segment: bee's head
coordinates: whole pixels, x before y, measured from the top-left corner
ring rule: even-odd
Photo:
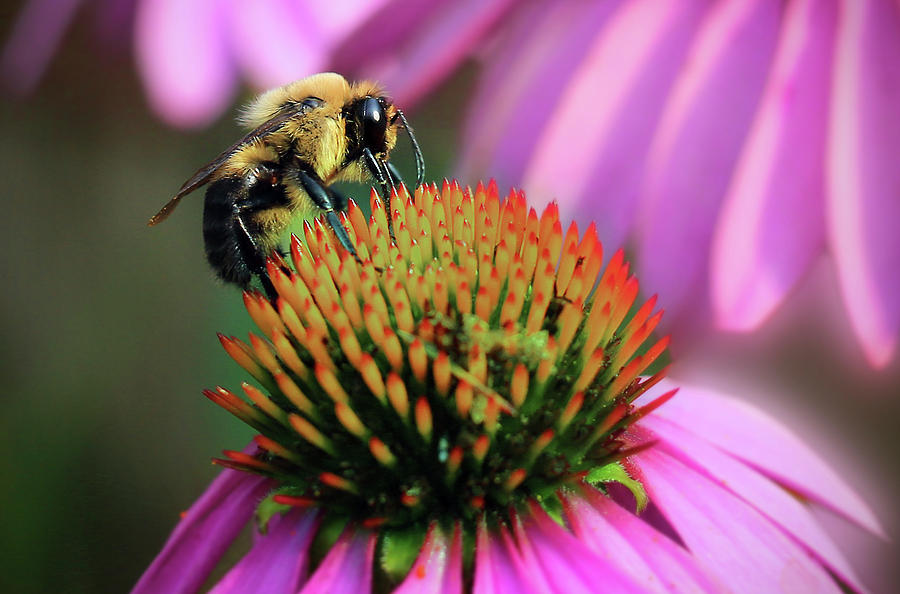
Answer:
[[[359,150],[368,147],[374,154],[384,153],[387,147],[385,138],[388,122],[388,117],[386,111],[387,102],[384,98],[367,96],[354,101],[350,106],[346,114],[349,123],[348,132],[351,142]]]

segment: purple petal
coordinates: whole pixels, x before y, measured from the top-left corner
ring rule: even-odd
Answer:
[[[348,528],[331,548],[322,562],[300,592],[300,594],[357,594],[371,591],[374,552],[376,541],[376,534]]]
[[[885,0],[854,0],[842,2],[842,18],[838,33],[828,158],[828,223],[830,244],[836,263],[844,299],[855,331],[872,366],[883,367],[893,358],[900,329],[900,211],[900,170],[897,160],[900,149],[900,10],[897,3]]]
[[[589,500],[576,495],[565,496],[566,517],[576,537],[605,559],[612,559],[638,583],[651,590],[658,592],[719,592],[724,590],[679,546],[669,539],[664,537],[644,521],[626,510],[607,497],[594,491],[587,493]]]
[[[50,60],[57,49],[82,0],[31,0],[25,4],[18,16],[0,57],[0,71],[11,88],[24,95],[33,91],[45,71]]]
[[[689,549],[723,583],[737,592],[792,592],[839,593],[840,589],[830,575],[805,552],[759,513],[705,477],[658,449],[652,448],[638,455],[638,462],[643,472],[648,493],[679,532]]]
[[[776,42],[782,3],[770,0],[746,0],[717,3],[705,20],[669,97],[648,154],[646,179],[640,205],[639,268],[643,287],[658,295],[670,314],[669,322],[684,323],[708,310],[707,286],[709,249],[713,226],[747,132],[757,108]]]
[[[602,592],[607,593],[635,594],[650,591],[644,585],[632,580],[615,558],[607,559],[597,555],[583,543],[549,517],[537,503],[531,503],[531,516],[525,519],[525,524],[517,523],[515,527],[517,540],[524,564],[531,568],[532,573],[538,573],[542,568],[545,578],[551,587],[550,591],[571,594],[583,593],[588,594],[598,591],[597,582],[602,579]]]
[[[827,126],[834,35],[838,8],[831,2],[801,0],[788,4],[778,49],[762,102],[736,169],[713,240],[711,271],[712,297],[719,324],[729,329],[752,330],[772,312],[821,251],[824,235],[824,150]]]
[[[641,425],[663,439],[659,447],[740,498],[766,516],[802,545],[816,558],[857,591],[865,590],[845,558],[809,511],[792,495],[738,460],[731,457],[687,431],[656,415],[650,415],[641,421]]]
[[[494,178],[500,187],[521,185],[525,168],[545,125],[557,118],[556,105],[573,73],[577,70],[595,37],[621,2],[616,1],[582,4],[559,0],[545,3],[523,3],[505,24],[482,70],[474,95],[470,100],[461,146],[464,151],[458,169],[466,183],[479,179]],[[551,200],[552,195],[534,195],[532,187],[528,186],[529,197],[537,204]]]
[[[504,592],[527,594],[548,592],[549,590],[540,571],[535,572],[525,566],[505,527],[499,527],[496,532],[490,534],[482,522],[478,528],[475,555],[475,571],[473,589],[473,594],[493,594]]]
[[[545,130],[536,144],[523,184],[531,196],[540,201],[559,198],[562,219],[580,217],[583,222],[596,221],[599,235],[604,242],[614,246],[621,244],[632,222],[649,145],[666,99],[703,15],[708,12],[708,3],[703,1],[685,2],[650,1],[627,3],[621,6],[582,53],[567,58],[578,63],[578,68],[568,82]],[[511,132],[510,141],[522,134]]]
[[[459,63],[472,54],[477,44],[493,30],[504,13],[514,4],[514,0],[462,0],[457,2],[442,2],[436,10],[422,15],[403,39],[393,41],[400,44],[383,48],[391,51],[372,56],[360,55],[358,50],[342,48],[336,58],[336,63],[381,81],[400,105],[407,107],[412,105],[454,70]],[[401,14],[407,10],[405,6],[396,10],[392,17],[408,22]],[[359,30],[369,32],[364,23]],[[364,67],[360,67],[359,59],[363,59]]]
[[[234,56],[255,87],[265,89],[276,87],[323,70],[329,43],[318,23],[309,12],[305,2],[297,2],[293,0],[275,0],[268,2],[238,2],[234,4],[230,24]]]
[[[269,594],[294,594],[297,590],[306,574],[308,559],[308,550],[318,524],[318,519],[315,513],[293,512],[286,516],[275,516],[270,522],[267,535],[260,535],[253,547],[226,575],[210,592],[214,594],[242,594],[248,592],[265,592]]]
[[[407,578],[394,590],[393,594],[459,594],[463,591],[462,578],[462,535],[458,526],[454,528],[451,541],[437,524],[432,524],[422,549]]]
[[[163,549],[143,575],[133,590],[132,594],[167,592],[172,594],[194,592],[203,584],[218,561],[251,518],[259,501],[272,486],[266,478],[240,471],[225,469],[212,483],[187,512],[168,539]]]
[[[810,447],[775,420],[745,402],[715,392],[694,387],[682,386],[677,396],[652,413],[692,433],[734,456],[752,465],[777,482],[855,522],[873,533],[884,536],[884,532],[878,520],[866,504]],[[672,382],[664,381],[653,392],[672,389]]]
[[[341,72],[348,72],[360,69],[360,63],[378,63],[389,59],[390,54],[411,37],[422,24],[429,21],[443,8],[441,0],[429,2],[409,2],[405,0],[388,0],[381,7],[364,20],[336,47],[332,57],[334,70]]]
[[[143,78],[151,105],[164,120],[176,126],[199,126],[207,123],[220,114],[231,101],[235,78],[227,43],[228,23],[228,11],[214,0],[158,0],[151,2],[141,2],[136,17],[135,48],[139,69]]]

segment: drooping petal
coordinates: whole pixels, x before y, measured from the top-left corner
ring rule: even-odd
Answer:
[[[0,71],[9,86],[24,95],[32,92],[46,70],[82,0],[30,0],[24,6],[18,16],[0,57]]]
[[[272,486],[266,478],[226,468],[211,484],[204,493],[190,508],[168,539],[163,549],[143,575],[133,590],[132,594],[179,593],[193,593],[202,585],[218,561],[251,518],[259,501]]]
[[[477,529],[474,573],[473,594],[494,594],[498,592],[513,592],[527,594],[549,591],[540,571],[529,570],[524,564],[506,528],[501,526],[498,530],[499,534],[488,534],[488,530],[482,522]]]
[[[888,0],[849,0],[842,2],[842,17],[838,31],[828,156],[828,227],[830,244],[836,263],[843,296],[855,331],[871,364],[878,367],[886,365],[894,355],[900,330],[900,189],[900,168],[896,157],[900,154],[900,22],[900,5]]]
[[[658,532],[640,518],[621,507],[610,498],[596,492],[587,492],[585,498],[577,495],[565,496],[566,518],[576,537],[604,558],[613,560],[638,583],[652,591],[663,592],[718,592],[723,589],[678,545]]]
[[[275,516],[270,522],[267,534],[260,536],[250,551],[225,576],[210,592],[214,594],[241,594],[249,592],[265,592],[269,594],[295,594],[305,576],[308,562],[308,550],[318,523],[318,519],[315,513],[292,512],[286,516]]]
[[[392,594],[461,594],[463,590],[462,543],[462,531],[458,526],[454,528],[452,537],[448,538],[437,524],[432,524],[422,549],[407,578],[394,590]]]
[[[711,295],[719,324],[728,329],[752,330],[769,315],[808,268],[813,258],[820,253],[824,237],[824,168],[834,34],[837,18],[836,0],[802,0],[788,4],[773,67],[768,79],[764,96],[739,161],[715,231],[711,257]]]
[[[590,594],[601,590],[606,593],[635,594],[652,591],[632,579],[617,563],[616,559],[605,559],[597,555],[583,543],[559,525],[536,503],[532,503],[530,516],[515,525],[517,542],[524,564],[530,567],[532,572],[542,571],[553,592],[572,594],[582,593]]]
[[[737,592],[838,593],[840,589],[830,575],[804,551],[758,512],[708,479],[659,449],[653,448],[639,454],[639,463],[646,479],[644,485],[651,497],[679,532],[689,549],[714,575]]]
[[[633,219],[649,145],[666,99],[703,15],[708,12],[709,3],[702,0],[674,3],[663,0],[645,0],[623,4],[598,33],[579,61],[578,67],[565,89],[530,160],[523,185],[540,202],[558,197],[562,219],[578,217],[583,221],[595,221],[602,241],[611,245],[620,245]]]
[[[643,286],[665,303],[669,322],[676,324],[707,313],[708,258],[713,226],[739,154],[757,108],[777,39],[782,3],[770,0],[745,0],[717,3],[704,21],[666,105],[648,154],[646,180],[641,192],[638,266]]]
[[[221,113],[230,102],[235,82],[235,75],[227,40],[229,12],[214,0],[198,0],[187,2],[179,0],[158,0],[151,2],[141,2],[136,15],[135,34],[135,54],[151,106],[168,123],[178,126],[188,127],[206,124]]]
[[[458,166],[462,180],[495,179],[500,187],[522,184],[525,168],[545,125],[557,118],[557,104],[573,73],[577,70],[592,42],[621,3],[617,0],[582,5],[564,0],[541,3],[524,3],[510,15],[486,58],[475,92],[470,100],[461,147],[463,153]],[[536,199],[535,206],[554,197],[544,195],[532,196],[532,186],[527,186],[531,197]]]
[[[439,2],[433,11],[427,13],[409,29],[399,45],[383,47],[379,55],[360,55],[360,51],[354,47],[353,33],[345,47],[341,48],[335,58],[336,68],[360,72],[383,83],[400,106],[409,107],[450,74],[461,61],[470,56],[482,38],[488,34],[511,5],[515,4],[514,0],[464,0],[456,2]],[[409,22],[402,12],[408,10],[405,3],[392,3],[393,13],[388,6],[381,12],[392,19]],[[372,25],[363,23],[358,30],[366,34]],[[366,66],[360,69],[360,56]]]
[[[377,538],[375,533],[347,529],[329,551],[325,558],[302,589],[299,594],[358,594],[372,591],[372,572],[375,546]]]
[[[677,396],[652,413],[698,436],[734,456],[749,463],[777,482],[855,522],[873,533],[884,536],[884,531],[874,514],[853,489],[806,444],[778,422],[754,407],[735,398],[700,388],[682,385]],[[673,388],[672,382],[663,381],[658,389],[665,390]]]
[[[812,514],[791,494],[743,463],[735,459],[687,431],[656,415],[651,415],[641,421],[642,427],[650,429],[655,436],[663,440],[658,446],[705,476],[714,481],[762,513],[806,547],[807,551],[858,592],[865,589],[843,555]]]

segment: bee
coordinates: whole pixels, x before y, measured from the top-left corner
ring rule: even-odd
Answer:
[[[350,83],[337,73],[320,73],[263,93],[246,107],[239,121],[251,130],[192,176],[147,224],[154,226],[168,217],[183,197],[209,183],[204,202],[203,235],[207,260],[220,279],[247,289],[256,275],[271,299],[277,296],[265,270],[267,256],[277,249],[280,237],[296,216],[321,212],[343,247],[359,260],[357,252],[337,213],[346,208],[346,199],[330,187],[337,181],[361,182],[371,180],[377,184],[391,222],[390,191],[403,181],[388,157],[404,129],[415,153],[418,186],[424,182],[424,162],[421,151],[403,112],[392,103],[377,84],[369,82]]]

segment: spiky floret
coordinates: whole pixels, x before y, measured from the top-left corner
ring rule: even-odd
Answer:
[[[647,345],[661,315],[652,299],[633,310],[639,286],[619,250],[602,269],[603,252],[592,224],[581,237],[574,223],[563,233],[555,203],[539,214],[526,206],[524,194],[514,191],[501,200],[494,184],[471,191],[447,182],[419,188],[412,197],[404,189],[392,203],[396,244],[389,241],[386,211],[373,192],[369,221],[353,201],[343,218],[364,264],[344,252],[318,221],[305,227],[304,238],[291,237],[292,272],[283,261],[269,261],[268,271],[279,296],[275,305],[259,293],[244,293],[244,303],[263,336],[250,335],[249,343],[220,335],[224,348],[264,389],[243,384],[246,400],[221,387],[205,394],[257,430],[260,453],[254,456],[228,451],[220,464],[272,476],[279,484],[269,503],[322,507],[333,514],[372,526],[425,526],[433,520],[462,525],[470,535],[483,518],[502,522],[529,500],[557,509],[556,493],[567,485],[629,477],[615,471],[615,464],[630,454],[618,437],[649,409],[634,409],[631,403],[663,375],[642,376],[669,344],[667,337]]]

